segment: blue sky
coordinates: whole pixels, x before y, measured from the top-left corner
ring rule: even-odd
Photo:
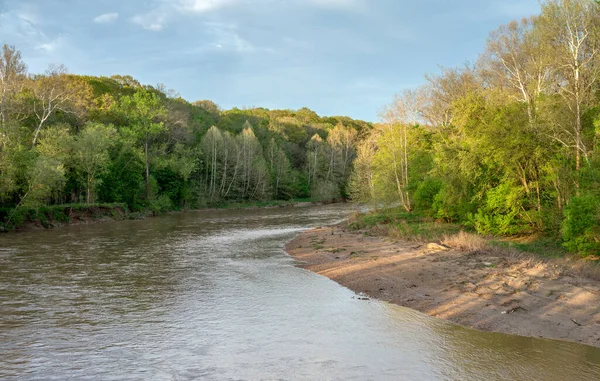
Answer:
[[[22,53],[31,73],[42,73],[50,63],[64,63],[72,73],[97,75],[130,74],[144,84],[163,83],[179,92],[186,100],[211,99],[225,109],[235,107],[299,108],[306,106],[323,115],[346,115],[375,122],[379,110],[404,88],[417,86],[424,82],[423,74],[438,72],[440,65],[449,67],[475,61],[482,50],[488,33],[509,20],[525,17],[540,12],[537,0],[223,0],[0,0],[0,42],[15,45]]]

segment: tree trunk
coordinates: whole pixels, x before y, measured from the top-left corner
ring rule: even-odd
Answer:
[[[148,149],[149,143],[147,139],[144,144],[145,156],[145,162],[146,192],[146,198],[148,201],[150,194],[149,173],[149,162]]]
[[[88,173],[87,185],[86,202],[88,204],[92,203],[91,202],[91,188],[92,180],[90,175]]]

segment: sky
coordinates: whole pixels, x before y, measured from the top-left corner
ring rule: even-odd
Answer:
[[[438,74],[440,66],[452,67],[474,62],[482,51],[488,34],[502,24],[539,13],[539,0],[162,0],[0,0],[0,42],[15,46],[21,51],[30,73],[43,73],[50,64],[65,64],[71,73],[110,76],[115,74],[130,75],[144,84],[156,85],[161,82],[189,101],[210,99],[224,109],[251,107],[294,109],[307,107],[322,115],[343,115],[375,122],[380,109],[392,100],[394,94],[424,83],[424,74]]]

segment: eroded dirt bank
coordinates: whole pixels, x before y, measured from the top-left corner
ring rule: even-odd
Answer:
[[[359,293],[410,308],[463,325],[482,330],[571,341],[600,347],[600,282],[582,277],[565,275],[554,265],[480,252],[468,253],[445,249],[437,245],[421,245],[409,242],[393,242],[386,238],[369,236],[361,232],[348,231],[344,225],[332,227],[320,228],[302,233],[286,245],[286,251],[297,260],[299,266],[327,277]]]

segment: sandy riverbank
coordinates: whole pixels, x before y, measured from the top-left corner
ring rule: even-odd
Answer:
[[[348,231],[344,225],[320,228],[302,233],[286,245],[286,251],[297,260],[299,266],[327,277],[355,291],[377,299],[418,310],[429,315],[481,330],[570,341],[600,347],[600,282],[582,277],[564,274],[554,265],[481,252],[469,253],[446,249],[436,245],[420,245],[413,242],[394,242],[386,238],[369,236],[363,232]]]

